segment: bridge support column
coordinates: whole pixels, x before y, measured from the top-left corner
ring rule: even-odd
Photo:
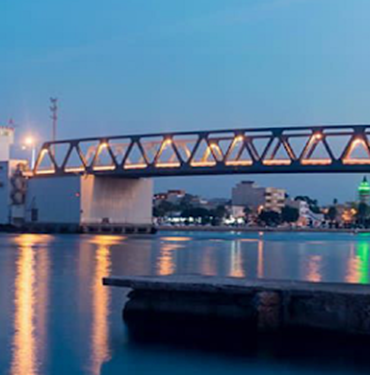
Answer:
[[[111,230],[119,232],[122,227],[124,232],[146,232],[152,228],[152,207],[153,183],[151,179],[127,179],[111,177],[102,177],[90,175],[81,178],[81,225],[85,231],[107,231]]]
[[[26,229],[38,232],[71,232],[82,231],[92,233],[149,233],[153,232],[152,217],[152,206],[153,184],[151,179],[138,178],[134,179],[115,178],[106,176],[85,175],[87,176],[47,177],[30,178],[28,185],[28,190],[26,194]]]

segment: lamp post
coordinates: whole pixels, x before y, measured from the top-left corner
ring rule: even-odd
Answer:
[[[36,153],[36,144],[34,138],[30,136],[28,136],[24,141],[23,149],[31,149],[31,169],[33,169],[35,165]]]

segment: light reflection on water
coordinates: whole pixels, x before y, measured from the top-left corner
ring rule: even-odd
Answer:
[[[8,275],[7,283],[0,284],[0,297],[12,293],[11,300],[2,299],[2,329],[0,333],[0,342],[5,342],[0,355],[0,374],[9,373],[13,375],[66,374],[81,374],[122,373],[122,360],[118,369],[113,364],[123,355],[130,365],[130,356],[125,350],[124,329],[121,319],[121,311],[124,299],[123,291],[102,287],[101,280],[104,276],[125,274],[146,275],[197,274],[243,278],[297,279],[315,282],[334,282],[369,283],[369,237],[364,235],[334,234],[252,234],[195,233],[185,234],[167,233],[151,237],[91,236],[3,235],[0,242],[0,273]],[[192,372],[196,374],[198,370],[191,368]],[[11,319],[3,320],[8,315]]]
[[[11,372],[15,375],[27,374],[31,375],[35,374],[36,362],[36,357],[35,318],[35,260],[36,254],[32,248],[32,241],[28,238],[22,238],[19,242],[20,249],[16,267],[15,292],[15,298],[14,329],[15,331],[13,345],[13,355]]]
[[[322,257],[321,255],[311,255],[308,257],[308,261],[306,266],[307,268],[307,274],[306,279],[311,282],[318,282],[322,281],[321,269]]]
[[[123,238],[108,236],[97,236],[90,242],[97,245],[97,248],[95,252],[95,270],[92,282],[92,310],[91,333],[91,369],[92,374],[96,375],[100,374],[101,365],[110,358],[110,351],[108,346],[109,326],[108,328],[110,292],[110,289],[102,286],[101,279],[106,276],[110,275],[111,266],[110,251],[110,246],[118,244]]]
[[[15,267],[16,270],[14,283],[15,287],[14,292],[14,333],[12,345],[12,353],[11,374],[16,375],[30,374],[29,375],[37,374],[37,364],[38,354],[45,356],[46,345],[45,345],[48,296],[48,292],[47,288],[49,267],[48,252],[44,251],[36,252],[33,247],[37,242],[41,241],[46,244],[52,242],[53,237],[44,235],[39,236],[28,234],[23,234],[13,240],[19,249]],[[43,343],[38,346],[38,342]]]
[[[246,276],[245,273],[244,269],[243,264],[242,254],[240,241],[233,241],[232,244],[231,249],[230,270],[228,274],[231,277],[242,278]]]

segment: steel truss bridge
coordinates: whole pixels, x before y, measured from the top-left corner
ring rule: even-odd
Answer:
[[[63,176],[83,174],[89,174],[128,177],[128,178],[143,177],[248,173],[295,173],[370,172],[370,125],[339,125],[330,126],[288,127],[252,129],[239,129],[193,132],[184,132],[104,137],[66,140],[44,143],[38,154],[32,176]]]

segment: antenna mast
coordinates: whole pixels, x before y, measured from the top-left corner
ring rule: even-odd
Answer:
[[[52,123],[52,141],[54,142],[56,141],[57,131],[58,110],[58,98],[54,98],[50,97],[50,103],[51,103],[50,107]],[[53,153],[55,157],[55,144],[53,147]]]

